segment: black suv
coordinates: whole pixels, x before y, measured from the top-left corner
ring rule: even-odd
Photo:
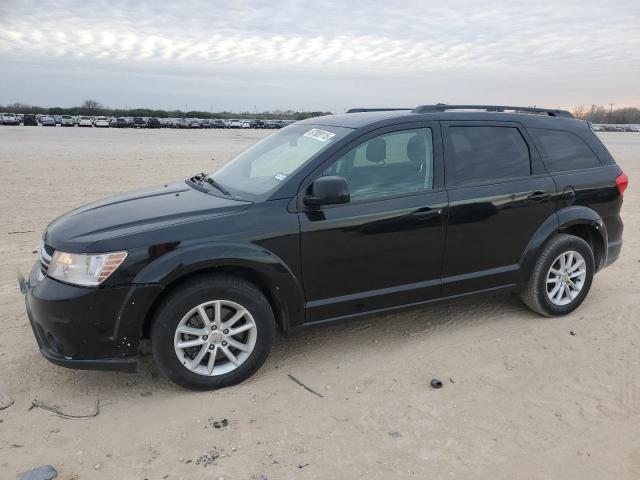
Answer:
[[[36,116],[32,114],[25,114],[23,118],[23,125],[26,126],[38,126],[38,122]]]
[[[565,111],[506,107],[434,105],[395,111],[370,111],[302,120],[260,141],[213,174],[198,174],[187,180],[118,196],[81,207],[53,221],[44,232],[40,256],[27,281],[20,279],[28,314],[42,354],[52,362],[69,368],[135,370],[140,339],[150,336],[155,360],[170,379],[188,388],[205,389],[227,386],[242,381],[255,372],[267,358],[277,328],[286,333],[305,326],[496,290],[516,290],[531,309],[546,317],[567,314],[579,306],[589,291],[594,273],[618,259],[623,228],[620,213],[627,178],[586,122],[574,119]]]
[[[132,126],[135,128],[143,128],[147,127],[147,121],[144,120],[144,118],[138,117],[134,117],[133,120]]]

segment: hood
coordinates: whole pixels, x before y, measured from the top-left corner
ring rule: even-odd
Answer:
[[[63,215],[52,222],[45,232],[45,241],[56,248],[80,251],[94,242],[125,236],[184,223],[198,221],[237,212],[250,206],[251,202],[241,201],[218,197],[195,189],[182,182],[163,186],[138,190],[88,204]]]

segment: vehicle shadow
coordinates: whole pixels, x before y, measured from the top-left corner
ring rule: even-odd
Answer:
[[[384,342],[386,351],[405,346],[408,341],[420,342],[427,335],[453,335],[462,330],[483,325],[490,329],[489,324],[510,319],[515,315],[525,321],[541,318],[529,311],[516,296],[505,293],[478,295],[449,302],[436,303],[387,314],[373,315],[332,324],[306,327],[287,337],[278,334],[270,356],[263,367],[243,385],[255,385],[269,380],[275,374],[280,375],[283,368],[293,369],[297,366],[318,364],[330,354],[333,358],[348,358],[360,349],[367,349],[380,342]],[[191,393],[169,382],[155,365],[148,341],[143,341],[137,372],[132,374],[113,372],[81,371],[61,369],[50,364],[49,368],[56,369],[56,375],[70,388],[75,388],[85,393],[103,394],[107,392],[111,398],[138,396],[150,392],[169,395]]]
[[[408,340],[420,341],[420,337],[436,334],[445,336],[475,326],[482,326],[512,318],[514,314],[526,321],[541,318],[526,308],[517,296],[507,293],[496,293],[487,295],[477,295],[454,301],[441,302],[391,313],[369,315],[336,323],[305,327],[294,332],[289,336],[278,335],[269,358],[253,379],[264,379],[275,369],[283,367],[294,367],[301,358],[305,364],[315,364],[326,357],[329,346],[333,356],[344,359],[360,349],[383,341],[387,350],[406,345]],[[150,354],[144,353],[139,368],[138,377],[156,377],[157,370]],[[148,346],[143,346],[143,352],[148,352]]]

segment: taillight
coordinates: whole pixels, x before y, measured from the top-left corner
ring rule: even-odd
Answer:
[[[623,196],[624,192],[628,186],[628,178],[626,174],[622,173],[616,178],[615,182],[620,194],[620,196]]]

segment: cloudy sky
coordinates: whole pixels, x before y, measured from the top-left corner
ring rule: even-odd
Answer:
[[[640,1],[543,0],[425,1],[352,0],[348,1],[238,0],[232,1],[164,0],[0,0],[0,105],[18,101],[43,106],[74,106],[91,97],[109,106],[235,110],[293,109],[342,111],[352,106],[412,106],[425,103],[492,103],[567,107],[590,103],[640,106]]]

